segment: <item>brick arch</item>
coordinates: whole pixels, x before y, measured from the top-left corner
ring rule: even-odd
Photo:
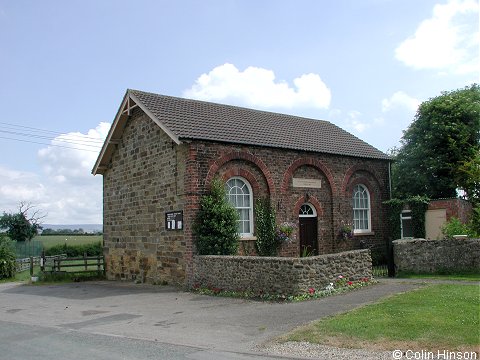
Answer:
[[[299,212],[301,205],[305,203],[309,203],[313,205],[316,209],[317,213],[317,216],[323,216],[324,212],[322,206],[316,197],[312,196],[308,196],[308,198],[305,196],[300,196],[302,197],[298,198],[295,204],[293,212],[294,218],[298,218],[299,216]]]
[[[237,167],[232,169],[231,169],[224,173],[223,177],[222,175],[222,180],[225,182],[229,179],[236,176],[241,177],[247,180],[250,184],[252,188],[252,190],[254,194],[258,194],[260,192],[260,188],[259,184],[257,180],[253,174],[247,170],[242,169]]]
[[[347,194],[347,188],[349,185],[350,180],[353,175],[354,174],[359,171],[364,171],[370,174],[375,181],[379,189],[381,188],[379,178],[380,178],[377,173],[371,166],[358,164],[349,168],[345,174],[342,184],[342,194],[346,196]]]
[[[348,184],[346,189],[345,190],[345,195],[348,196],[353,196],[352,192],[354,187],[359,184],[360,184],[364,185],[367,189],[369,193],[370,197],[370,203],[372,204],[376,199],[377,195],[377,191],[373,191],[375,190],[379,190],[379,188],[374,186],[369,179],[363,176],[361,176],[350,183]],[[378,186],[378,183],[374,185]]]
[[[332,197],[336,196],[337,192],[333,176],[329,168],[321,162],[313,158],[301,158],[294,161],[289,167],[285,173],[283,179],[282,183],[281,188],[282,193],[287,193],[290,180],[293,176],[294,172],[300,167],[304,165],[311,166],[322,172],[326,177],[332,192]]]
[[[270,194],[275,194],[275,188],[272,176],[268,168],[264,162],[253,154],[243,151],[233,151],[222,156],[213,163],[210,167],[205,180],[205,184],[208,188],[212,180],[215,175],[222,166],[228,162],[235,160],[244,160],[250,162],[254,164],[258,167],[265,178],[267,183],[268,190]]]

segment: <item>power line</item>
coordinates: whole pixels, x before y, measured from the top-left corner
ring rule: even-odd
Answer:
[[[31,131],[40,132],[54,134],[57,136],[61,135],[68,135],[61,132],[44,129],[27,126],[19,125],[14,124],[5,122],[0,122],[0,124],[1,124],[14,129],[10,129],[13,130],[21,131],[19,130],[33,132]],[[68,136],[85,138],[95,142],[103,143],[103,140],[86,135],[80,134],[82,135],[74,134],[68,134],[69,135]]]
[[[10,140],[23,142],[37,144],[51,146],[60,147],[65,148],[78,150],[82,151],[93,152],[98,153],[98,150],[94,150],[84,149],[66,146],[60,145],[37,142],[29,140],[18,139],[0,136],[1,139],[5,139]]]
[[[11,135],[15,137],[0,136],[1,139],[51,146],[59,147],[83,151],[98,153],[102,146],[103,140],[86,135],[80,134],[68,134],[56,131],[20,125],[4,122],[0,122],[2,126],[0,133]],[[30,140],[27,138],[32,138],[42,140],[47,140],[74,145],[72,146],[67,146]],[[81,148],[77,146],[85,147],[89,148]],[[28,139],[17,138],[22,137]]]
[[[24,133],[13,131],[4,130],[0,130],[0,133],[4,133],[12,135],[27,137],[42,139],[52,140],[60,142],[63,142],[75,145],[87,146],[89,147],[98,148],[102,147],[100,143],[94,144],[90,144],[91,140],[87,139],[75,139],[71,140],[67,138],[68,139],[57,138],[59,137],[53,138],[48,136],[32,134]]]

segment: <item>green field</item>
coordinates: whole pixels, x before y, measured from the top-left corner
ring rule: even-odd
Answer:
[[[59,244],[76,245],[80,245],[94,243],[103,241],[103,236],[101,235],[67,235],[48,235],[44,236],[37,236],[32,240],[42,241],[44,249],[48,249],[54,246]]]

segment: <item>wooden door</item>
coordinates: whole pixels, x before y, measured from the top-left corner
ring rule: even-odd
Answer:
[[[300,217],[299,220],[300,246],[300,255],[302,256],[306,254],[311,255],[318,255],[318,249],[317,245],[318,241],[317,220],[317,217]]]

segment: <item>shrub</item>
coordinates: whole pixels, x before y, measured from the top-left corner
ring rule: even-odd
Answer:
[[[275,234],[276,230],[275,211],[271,204],[270,200],[267,197],[262,199],[257,199],[255,206],[256,234],[257,239],[256,242],[256,248],[258,256],[276,256],[279,248],[281,244],[278,240]]]
[[[200,199],[200,208],[197,217],[193,226],[193,232],[196,237],[196,246],[198,254],[203,255],[234,255],[237,253],[239,237],[238,232],[238,222],[239,216],[237,211],[227,200],[225,187],[222,181],[218,179],[213,179],[211,186],[210,191]]]
[[[65,254],[69,257],[80,257],[87,253],[87,256],[100,256],[103,254],[103,250],[101,242],[94,243],[84,244],[78,245],[74,245],[60,244],[52,247],[46,250],[45,253],[46,256],[51,256],[56,255]]]
[[[445,223],[442,227],[442,234],[447,238],[451,238],[455,235],[467,235],[470,237],[475,237],[475,233],[471,227],[467,224],[462,223],[458,218],[454,217],[453,216],[450,220]]]
[[[0,279],[13,277],[15,275],[16,265],[16,258],[15,249],[12,241],[7,237],[0,234]]]

